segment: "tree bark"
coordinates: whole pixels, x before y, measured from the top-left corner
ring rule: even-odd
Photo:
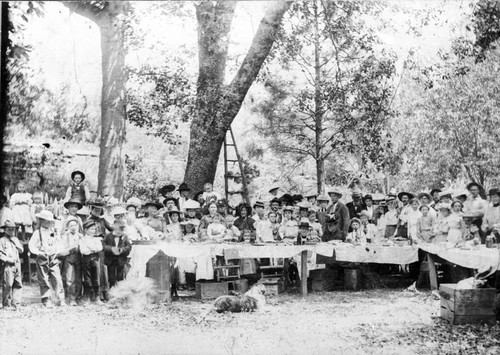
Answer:
[[[123,197],[125,174],[125,163],[122,150],[126,134],[126,108],[125,87],[127,79],[127,73],[125,67],[125,48],[124,43],[125,15],[129,8],[129,1],[120,1],[118,2],[106,2],[102,5],[96,5],[90,2],[63,2],[63,4],[71,10],[91,20],[97,24],[100,30],[101,40],[102,70],[101,127],[100,150],[98,180],[98,193],[102,195],[109,195],[119,198]]]
[[[123,146],[126,135],[126,107],[125,88],[127,77],[125,66],[125,36],[124,32],[125,28],[124,17],[129,4],[125,2],[109,2],[107,9],[100,17],[98,22],[101,34],[102,70],[101,126],[100,152],[98,182],[98,192],[102,195],[110,195],[119,198],[123,197],[125,176],[125,162],[123,152]]]
[[[315,128],[316,163],[317,177],[317,193],[322,195],[324,187],[324,165],[325,159],[323,151],[323,113],[321,93],[321,74],[320,51],[318,20],[318,12],[317,1],[315,0],[313,4],[314,12],[314,53],[315,63],[314,67],[315,71],[315,78],[314,82],[315,90],[314,98],[315,108],[314,114]]]
[[[7,93],[8,87],[7,53],[7,49],[9,44],[9,2],[1,2],[0,16],[1,26],[0,35],[1,33],[0,80],[0,146],[0,161],[3,167],[0,176],[5,172],[4,157],[4,133],[7,120],[8,102],[7,103],[8,97]],[[2,194],[5,188],[4,183],[4,179],[0,177],[0,194]]]
[[[227,131],[238,112],[249,89],[256,77],[274,42],[274,37],[282,18],[291,3],[283,1],[273,3],[266,12],[253,39],[252,44],[233,81],[228,85],[224,85],[224,79],[230,30],[236,3],[232,2],[220,1],[216,3],[207,0],[196,6],[198,28],[199,69],[197,87],[197,116],[193,118],[190,133],[190,143],[187,163],[184,180],[193,191],[201,191],[205,182],[213,182],[216,172],[221,148]]]

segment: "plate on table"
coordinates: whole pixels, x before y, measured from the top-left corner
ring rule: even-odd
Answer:
[[[252,245],[257,246],[264,246],[267,244],[263,243],[259,243],[261,242],[257,243],[253,243]]]

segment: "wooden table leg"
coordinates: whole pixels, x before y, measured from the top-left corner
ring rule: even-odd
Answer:
[[[434,260],[432,254],[428,253],[427,256],[428,260],[429,274],[430,284],[431,290],[437,290],[438,288],[437,274]]]
[[[306,296],[307,294],[307,255],[308,251],[304,249],[301,253],[301,292],[302,296]]]

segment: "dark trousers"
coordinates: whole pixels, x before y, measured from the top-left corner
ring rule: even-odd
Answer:
[[[100,273],[101,275],[100,260],[99,253],[94,253],[89,255],[82,255],[82,268],[83,280],[84,286],[91,287],[95,288],[100,286]]]
[[[17,306],[21,300],[22,284],[20,263],[18,262],[13,265],[7,265],[4,263],[0,267],[0,271],[2,279],[2,303],[4,307],[7,307],[13,305]]]
[[[62,269],[62,273],[63,283],[65,291],[65,295],[68,301],[74,301],[80,299],[82,291],[82,280],[81,259],[81,255],[77,252],[75,252],[63,258]]]
[[[124,265],[120,265],[117,261],[113,260],[111,264],[107,265],[109,283],[110,287],[113,287],[118,282],[124,280]]]

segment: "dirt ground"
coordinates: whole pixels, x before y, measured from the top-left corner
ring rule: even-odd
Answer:
[[[314,292],[304,298],[297,294],[284,294],[269,299],[265,309],[254,313],[228,314],[206,313],[213,306],[211,301],[200,301],[190,297],[182,297],[170,304],[149,305],[138,308],[125,308],[114,305],[73,307],[45,309],[39,304],[29,304],[18,311],[0,310],[0,354],[247,354],[456,354],[500,354],[500,326],[452,326],[438,318],[439,302],[430,292],[414,292],[382,289],[378,290],[354,292]],[[29,298],[36,291],[28,288],[25,292]]]

